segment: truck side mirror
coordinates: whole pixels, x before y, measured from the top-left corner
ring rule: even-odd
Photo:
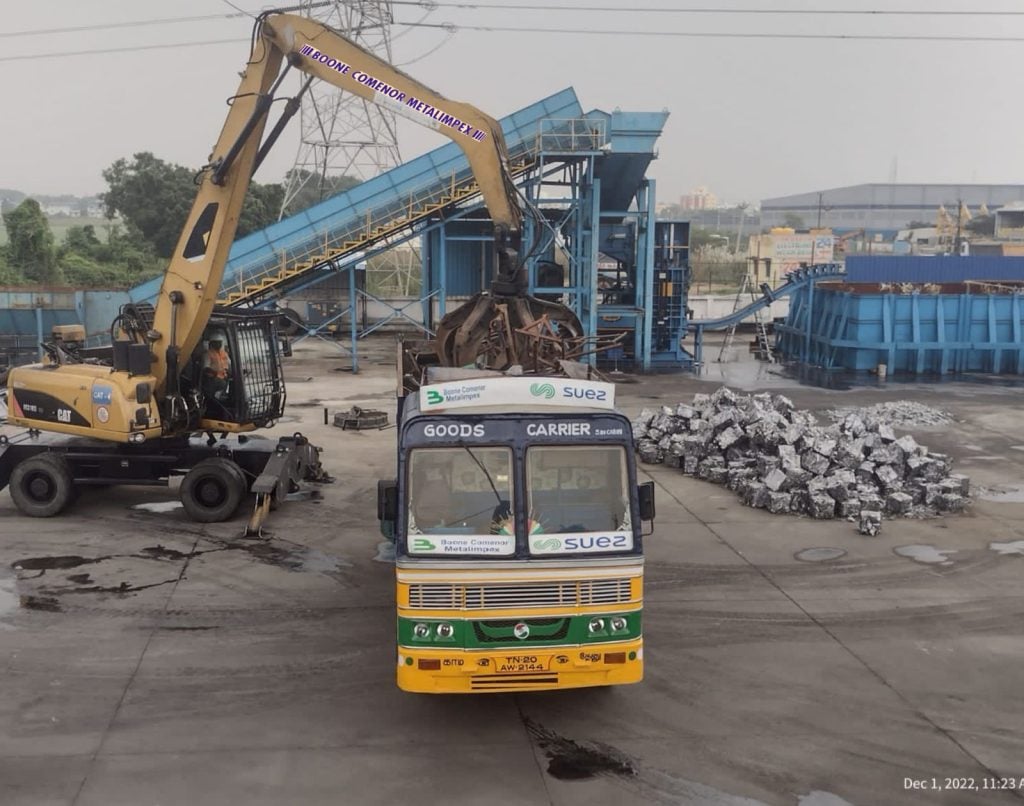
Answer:
[[[397,480],[391,479],[392,480],[378,480],[377,511],[377,516],[379,521],[384,522],[395,522],[397,519]]]
[[[639,513],[641,521],[654,521],[656,513],[654,481],[649,481],[638,485],[637,489],[639,506]]]

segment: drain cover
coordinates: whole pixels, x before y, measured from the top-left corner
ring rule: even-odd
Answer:
[[[837,559],[848,553],[843,549],[827,547],[816,547],[802,550],[795,554],[796,559],[807,562],[820,562]]]

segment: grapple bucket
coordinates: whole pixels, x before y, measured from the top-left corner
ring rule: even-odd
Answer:
[[[558,360],[575,358],[584,340],[583,328],[576,314],[566,306],[525,295],[500,296],[481,291],[457,309],[447,314],[438,325],[436,339],[438,358],[441,365],[456,367],[472,366],[483,369],[504,370],[513,365],[521,365],[526,373],[541,372],[558,366]]]

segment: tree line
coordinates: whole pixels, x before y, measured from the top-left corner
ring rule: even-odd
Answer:
[[[148,152],[139,152],[130,159],[119,159],[101,173],[109,189],[100,195],[107,223],[102,225],[86,224],[70,227],[59,243],[38,201],[29,197],[1,211],[8,242],[0,248],[0,286],[65,285],[81,288],[128,288],[163,272],[180,236],[197,191],[198,171],[162,160]],[[285,193],[285,184],[251,182],[239,220],[237,238],[266,227],[278,219]],[[291,215],[359,183],[350,176],[320,178],[301,170],[297,176],[290,172],[285,182],[296,179],[301,188],[284,213]]]

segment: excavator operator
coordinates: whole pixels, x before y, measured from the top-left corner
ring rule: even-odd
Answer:
[[[223,340],[219,338],[211,338],[208,343],[208,349],[204,358],[204,366],[203,373],[204,381],[203,385],[205,397],[222,400],[226,397],[230,367],[230,358],[223,345]]]

